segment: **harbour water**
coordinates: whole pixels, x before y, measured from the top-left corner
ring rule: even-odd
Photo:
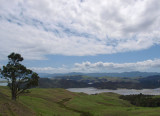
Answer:
[[[82,92],[88,94],[96,94],[105,92],[109,92],[116,93],[122,95],[138,94],[143,93],[141,94],[150,95],[160,95],[160,88],[152,89],[143,89],[139,90],[133,89],[119,89],[115,90],[105,89],[98,89],[91,87],[87,87],[89,88],[68,88],[67,90],[71,91],[72,92]],[[0,83],[0,86],[7,86],[7,83]]]
[[[7,86],[8,83],[0,83],[0,86]]]
[[[143,93],[141,94],[150,95],[160,95],[160,88],[152,89],[143,89],[139,90],[133,89],[121,89],[113,90],[107,89],[103,89],[89,88],[68,88],[70,89],[66,89],[72,92],[82,92],[88,94],[96,94],[105,92],[109,92],[116,93],[122,95],[138,94]]]

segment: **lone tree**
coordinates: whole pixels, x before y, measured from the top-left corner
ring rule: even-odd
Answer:
[[[23,57],[20,56],[22,55],[15,53],[11,53],[8,57],[9,60],[7,65],[3,67],[0,71],[2,78],[4,78],[8,80],[8,85],[11,90],[12,100],[16,100],[17,96],[19,96],[21,94],[26,92],[26,90],[32,87],[38,86],[38,81],[39,77],[38,74],[29,69],[28,69],[23,65],[19,63],[22,61],[23,61]]]

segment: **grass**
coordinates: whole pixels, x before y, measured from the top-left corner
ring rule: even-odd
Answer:
[[[155,108],[143,107],[137,107],[132,105],[127,101],[118,98],[119,96],[118,94],[110,93],[103,93],[95,95],[89,95],[82,93],[76,93],[70,92],[64,89],[56,88],[58,89],[47,89],[35,88],[30,90],[30,93],[20,96],[17,100],[17,102],[10,100],[10,90],[6,87],[0,87],[0,116],[53,116],[159,116],[160,114],[160,107]]]
[[[24,115],[22,116],[27,116],[32,115],[30,116],[34,115],[34,112],[26,107],[25,108],[24,104],[21,104],[21,103],[10,100],[10,96],[9,92],[10,93],[9,89],[6,88],[8,87],[0,87],[0,116],[19,116]]]

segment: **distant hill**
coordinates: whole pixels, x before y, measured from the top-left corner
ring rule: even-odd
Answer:
[[[94,77],[102,77],[106,76],[113,77],[146,77],[154,75],[160,75],[160,73],[154,72],[141,72],[135,71],[133,72],[129,72],[115,73],[80,73],[76,72],[68,73],[57,73],[53,74],[43,73],[39,73],[39,76],[43,78],[47,78],[45,77],[49,78],[52,77],[65,76],[69,76],[80,75]]]
[[[72,72],[74,73],[56,73],[52,74],[46,73],[39,73],[39,76],[42,78],[47,78],[54,77],[63,76],[67,76],[80,75],[85,75],[85,73],[78,73]]]
[[[43,88],[78,88],[89,87],[93,87],[101,89],[115,89],[119,88],[136,89],[148,89],[159,88],[160,86],[160,73],[154,72],[141,72],[135,71],[137,72],[132,72],[114,73],[76,73],[78,72],[67,73],[61,74],[63,73],[49,74],[46,73],[40,74],[39,73],[40,77],[39,86]]]
[[[75,75],[71,76],[61,76],[50,78],[40,78],[39,83],[39,87],[46,88],[77,88],[90,87],[94,87],[100,89],[116,89],[120,88],[135,89],[150,89],[159,88],[160,86],[160,75],[157,75],[145,77],[93,77],[78,75]]]
[[[137,71],[133,72],[129,72],[115,73],[88,73],[87,76],[98,77],[108,76],[111,77],[145,77],[155,75],[160,75],[160,73],[154,72],[140,72]]]

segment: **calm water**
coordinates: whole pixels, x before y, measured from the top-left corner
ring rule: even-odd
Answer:
[[[8,83],[0,83],[0,86],[7,86]]]
[[[89,94],[93,94],[105,92],[111,92],[123,95],[138,94],[143,93],[141,94],[154,95],[160,95],[160,88],[152,89],[144,89],[140,90],[130,89],[119,89],[115,90],[103,89],[89,88],[68,88],[70,89],[66,89],[72,92],[81,92]]]
[[[82,92],[88,94],[93,94],[107,92],[111,92],[123,95],[138,94],[143,93],[141,94],[154,95],[160,95],[160,88],[152,89],[144,89],[140,90],[132,89],[121,89],[113,90],[107,89],[103,89],[89,88],[68,88],[70,89],[66,89],[72,92]],[[0,86],[7,86],[7,83],[0,83]]]

